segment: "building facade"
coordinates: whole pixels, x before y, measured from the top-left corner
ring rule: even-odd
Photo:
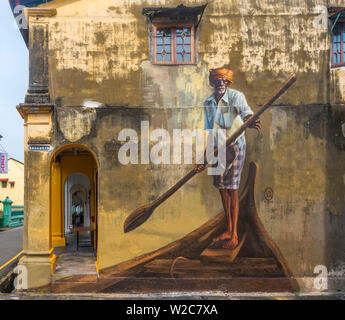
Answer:
[[[24,164],[21,162],[13,158],[8,158],[8,173],[0,173],[0,180],[1,184],[0,189],[0,200],[5,200],[6,197],[9,197],[10,200],[13,201],[13,205],[18,206],[24,206]]]
[[[150,219],[133,231],[125,233],[123,227],[127,217],[133,210],[156,199],[193,167],[193,163],[166,161],[160,157],[154,164],[148,154],[170,151],[157,143],[165,134],[153,130],[164,129],[172,138],[175,129],[204,129],[203,103],[212,92],[209,82],[209,69],[224,66],[234,71],[234,88],[244,93],[253,111],[257,111],[294,72],[298,80],[261,118],[263,127],[260,133],[247,131],[247,157],[241,185],[243,190],[250,161],[255,161],[259,167],[256,202],[259,218],[301,287],[309,287],[304,279],[314,277],[314,267],[322,265],[335,272],[344,263],[345,189],[345,139],[341,128],[345,118],[345,100],[344,41],[342,1],[313,0],[309,1],[209,1],[207,6],[201,1],[187,0],[180,7],[180,1],[170,0],[129,1],[125,0],[88,0],[74,1],[54,0],[50,1],[23,1],[27,26],[22,32],[30,53],[30,81],[25,101],[17,107],[24,120],[25,136],[25,210],[24,255],[20,263],[28,268],[30,289],[51,283],[56,261],[54,248],[65,245],[74,197],[85,204],[93,245],[97,254],[96,265],[101,276],[111,269],[113,273],[133,270],[137,261],[153,254],[175,243],[214,218],[222,211],[222,203],[209,175],[203,173],[196,176],[154,211]],[[128,160],[122,148],[131,138],[139,157]],[[73,181],[70,188],[66,186],[66,180]],[[169,159],[174,159],[172,149]]]

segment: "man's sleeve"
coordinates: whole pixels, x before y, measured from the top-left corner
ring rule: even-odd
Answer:
[[[213,128],[213,126],[212,128],[208,118],[207,111],[206,102],[204,105],[204,130],[212,130]]]
[[[239,93],[237,99],[237,103],[236,103],[240,110],[240,115],[242,119],[243,120],[246,116],[250,115],[254,114],[253,113],[252,109],[248,106],[246,99],[243,93]]]

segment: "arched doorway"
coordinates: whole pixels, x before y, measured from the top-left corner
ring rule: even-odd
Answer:
[[[70,145],[62,148],[55,153],[51,160],[50,179],[50,234],[51,248],[56,247],[65,247],[67,239],[71,233],[80,232],[81,229],[86,230],[89,238],[89,241],[95,253],[97,253],[97,205],[98,183],[98,168],[96,159],[93,153],[85,147],[78,145]]]

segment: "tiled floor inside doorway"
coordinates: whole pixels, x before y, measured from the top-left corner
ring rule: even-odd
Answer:
[[[54,279],[56,280],[66,276],[75,275],[97,275],[96,266],[96,254],[90,242],[90,236],[87,232],[86,234],[78,234],[79,239],[78,240],[79,244],[77,247],[77,234],[70,234],[66,235],[66,247],[54,247],[54,254],[57,256],[56,267],[54,274]]]

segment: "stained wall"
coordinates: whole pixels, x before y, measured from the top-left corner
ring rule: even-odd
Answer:
[[[234,88],[244,93],[254,112],[278,89],[291,73],[296,73],[299,81],[262,116],[263,129],[261,133],[247,132],[248,149],[246,162],[256,160],[260,166],[258,197],[260,217],[297,276],[313,275],[314,265],[325,264],[330,270],[345,260],[343,239],[345,220],[345,180],[344,139],[341,135],[340,126],[344,112],[343,70],[330,70],[330,38],[326,6],[340,6],[342,1],[309,0],[305,1],[224,1],[210,0],[197,32],[197,64],[188,66],[155,66],[150,61],[149,23],[141,13],[143,7],[160,6],[177,6],[181,1],[162,1],[88,0],[72,1],[56,0],[40,7],[57,8],[57,15],[49,19],[49,88],[52,101],[55,105],[52,144],[56,147],[70,143],[84,144],[94,151],[99,160],[99,256],[101,269],[161,247],[191,231],[221,211],[221,202],[217,191],[212,185],[212,177],[202,173],[163,204],[143,226],[128,234],[123,233],[123,223],[128,214],[139,206],[153,200],[190,169],[193,165],[121,165],[118,160],[118,134],[122,128],[131,128],[140,132],[141,120],[150,121],[151,129],[164,128],[171,133],[174,128],[203,128],[203,100],[212,93],[208,81],[208,69],[225,65],[234,71]],[[86,101],[99,102],[99,108],[82,108]],[[185,1],[184,5],[201,5],[196,1]],[[273,197],[267,197],[268,190],[273,190]],[[248,164],[242,174],[244,182]]]

